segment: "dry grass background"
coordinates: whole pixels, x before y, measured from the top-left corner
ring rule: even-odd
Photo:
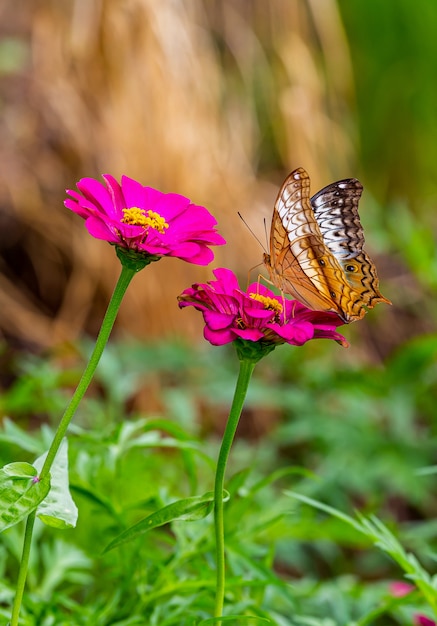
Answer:
[[[261,260],[262,249],[236,215],[239,210],[261,240],[265,240],[263,218],[269,219],[279,183],[292,168],[303,165],[312,175],[314,191],[336,178],[356,175],[356,139],[353,120],[354,86],[347,42],[335,0],[176,1],[172,0],[35,0],[25,3],[3,0],[0,10],[3,41],[18,40],[21,61],[1,75],[2,102],[0,192],[1,213],[0,328],[5,337],[44,346],[76,338],[82,331],[96,332],[117,276],[119,264],[111,247],[88,236],[82,221],[63,207],[65,188],[72,188],[79,177],[126,174],[163,191],[179,192],[210,209],[229,245],[217,251],[215,266],[228,265],[244,280],[249,269]],[[175,297],[192,282],[211,278],[211,268],[199,268],[166,258],[137,276],[127,295],[118,320],[118,330],[144,339],[199,331],[200,316],[178,310]]]

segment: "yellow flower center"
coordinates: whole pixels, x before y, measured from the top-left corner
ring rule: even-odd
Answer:
[[[152,227],[160,233],[163,234],[169,225],[162,216],[155,212],[150,210],[146,211],[143,209],[136,207],[123,209],[124,218],[120,221],[124,223],[137,226],[141,226],[146,229]]]
[[[249,296],[253,299],[258,301],[264,304],[265,308],[274,311],[278,315],[282,314],[283,306],[278,300],[258,294],[254,293],[250,293]]]

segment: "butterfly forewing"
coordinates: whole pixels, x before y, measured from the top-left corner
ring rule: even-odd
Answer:
[[[379,301],[389,302],[379,293],[375,266],[363,250],[364,237],[358,214],[358,204],[362,191],[362,185],[355,179],[346,179],[327,186],[310,199],[310,179],[304,168],[298,168],[289,175],[278,194],[274,209],[270,237],[270,254],[263,257],[273,283],[284,292],[291,295],[312,309],[334,311],[346,322],[357,320],[365,315],[365,306],[372,307]]]
[[[276,211],[271,233],[271,249],[273,254],[264,256],[264,262],[269,270],[272,282],[282,291],[291,295],[311,308],[325,310],[331,308],[330,300],[324,297],[322,289],[326,286],[311,266],[311,261],[318,243],[315,238],[310,236],[292,245],[277,212]],[[314,284],[308,274],[314,278]]]

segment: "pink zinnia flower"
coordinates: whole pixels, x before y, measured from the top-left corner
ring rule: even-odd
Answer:
[[[343,323],[335,313],[312,311],[297,301],[285,299],[276,295],[262,284],[254,283],[249,286],[246,292],[240,289],[236,276],[229,269],[221,268],[213,272],[217,280],[202,284],[196,284],[184,291],[179,298],[179,307],[192,306],[202,312],[205,323],[204,336],[212,345],[223,345],[238,339],[247,341],[273,345],[285,343],[299,346],[314,338],[326,338],[333,339],[347,346],[346,339],[334,329]]]
[[[215,231],[216,221],[206,208],[191,203],[189,199],[181,195],[172,193],[166,194],[144,185],[124,175],[120,185],[111,175],[104,175],[106,186],[93,178],[83,178],[77,184],[80,193],[72,190],[66,190],[71,197],[65,200],[65,206],[86,220],[86,226],[90,234],[95,237],[132,251],[158,257],[165,256],[177,257],[190,263],[201,265],[207,265],[213,260],[214,256],[208,245],[223,245],[226,241]]]

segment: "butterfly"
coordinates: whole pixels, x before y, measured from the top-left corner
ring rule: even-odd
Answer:
[[[289,294],[313,310],[335,311],[345,323],[361,319],[369,308],[373,308],[377,302],[392,303],[379,292],[379,283],[375,266],[364,250],[364,236],[358,213],[358,205],[363,188],[360,182],[354,178],[337,181],[327,186],[310,198],[310,177],[303,168],[298,168],[291,173],[284,182],[279,192],[274,208],[270,236],[270,252],[264,254],[263,260],[273,284],[284,293]]]

